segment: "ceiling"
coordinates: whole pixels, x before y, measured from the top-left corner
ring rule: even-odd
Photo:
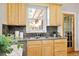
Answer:
[[[79,3],[63,3],[62,6],[62,10],[68,11],[79,12]]]

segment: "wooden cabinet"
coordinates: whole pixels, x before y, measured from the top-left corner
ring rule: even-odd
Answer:
[[[64,40],[60,39],[58,40],[54,40],[54,55],[57,56],[66,56],[67,54],[67,40],[63,39]]]
[[[42,56],[53,56],[53,40],[43,40],[42,43]]]
[[[27,55],[30,56],[41,56],[41,47],[39,46],[29,46],[27,49]]]
[[[41,56],[42,55],[41,48],[41,41],[28,41],[27,44],[27,55],[30,56]]]
[[[27,52],[26,52],[28,56],[66,56],[67,54],[67,40],[65,39],[60,39],[52,40],[54,39],[50,40],[44,40],[34,41],[36,40],[32,41],[27,41]]]
[[[58,26],[62,25],[62,12],[61,5],[56,5],[57,9],[56,13],[57,11],[57,24]]]
[[[14,3],[16,4],[7,4],[7,21],[8,25],[27,25],[25,24],[26,22],[26,17],[25,19],[26,15],[26,8],[25,4],[18,4]]]
[[[8,17],[7,21],[8,25],[18,25],[18,18],[19,20],[18,15],[19,15],[18,8],[18,4],[7,4],[7,15],[8,13],[7,17],[8,15],[7,19]]]
[[[50,17],[50,25],[53,26],[57,26],[61,25],[61,21],[62,17],[60,16],[62,16],[61,9],[61,5],[59,4],[51,4],[49,5]]]
[[[56,5],[50,4],[49,6],[50,14],[49,18],[50,16],[50,25],[53,26],[57,26],[56,14]]]
[[[25,4],[19,4],[19,25],[26,25],[26,21],[27,17],[26,14],[27,16],[27,5]]]
[[[28,5],[26,4],[18,3],[14,3],[10,4],[11,3],[7,4],[7,21],[8,25],[26,25],[27,15],[27,9]],[[49,23],[50,21],[50,26],[58,26],[62,24],[61,22],[63,21],[61,21],[62,19],[61,15],[62,17],[61,10],[61,5],[59,4],[49,4],[49,14],[50,12],[49,16],[50,20]]]

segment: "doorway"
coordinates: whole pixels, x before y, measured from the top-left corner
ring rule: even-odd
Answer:
[[[75,18],[74,20],[74,14],[62,14],[64,15],[63,18],[63,33],[64,37],[67,37],[67,52],[71,52],[74,51],[74,40],[75,42],[74,35],[75,37],[74,28],[75,28],[74,25],[75,21],[74,23]]]

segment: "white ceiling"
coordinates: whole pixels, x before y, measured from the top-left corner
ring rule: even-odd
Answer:
[[[63,3],[62,6],[62,10],[64,11],[68,11],[79,12],[79,3]]]

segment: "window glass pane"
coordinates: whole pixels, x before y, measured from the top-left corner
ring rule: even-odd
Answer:
[[[36,8],[28,8],[28,18],[33,18],[33,16],[35,12]]]
[[[47,24],[46,25],[47,17],[47,7],[35,6],[29,6],[28,9],[28,16],[27,25],[26,29],[27,27],[26,32],[30,33],[29,32],[33,33],[38,32],[46,32],[46,28]]]
[[[64,17],[64,35],[65,33],[67,38],[68,37],[67,39],[68,43],[68,47],[72,47],[72,16],[71,15],[67,16],[69,15],[65,16]]]

